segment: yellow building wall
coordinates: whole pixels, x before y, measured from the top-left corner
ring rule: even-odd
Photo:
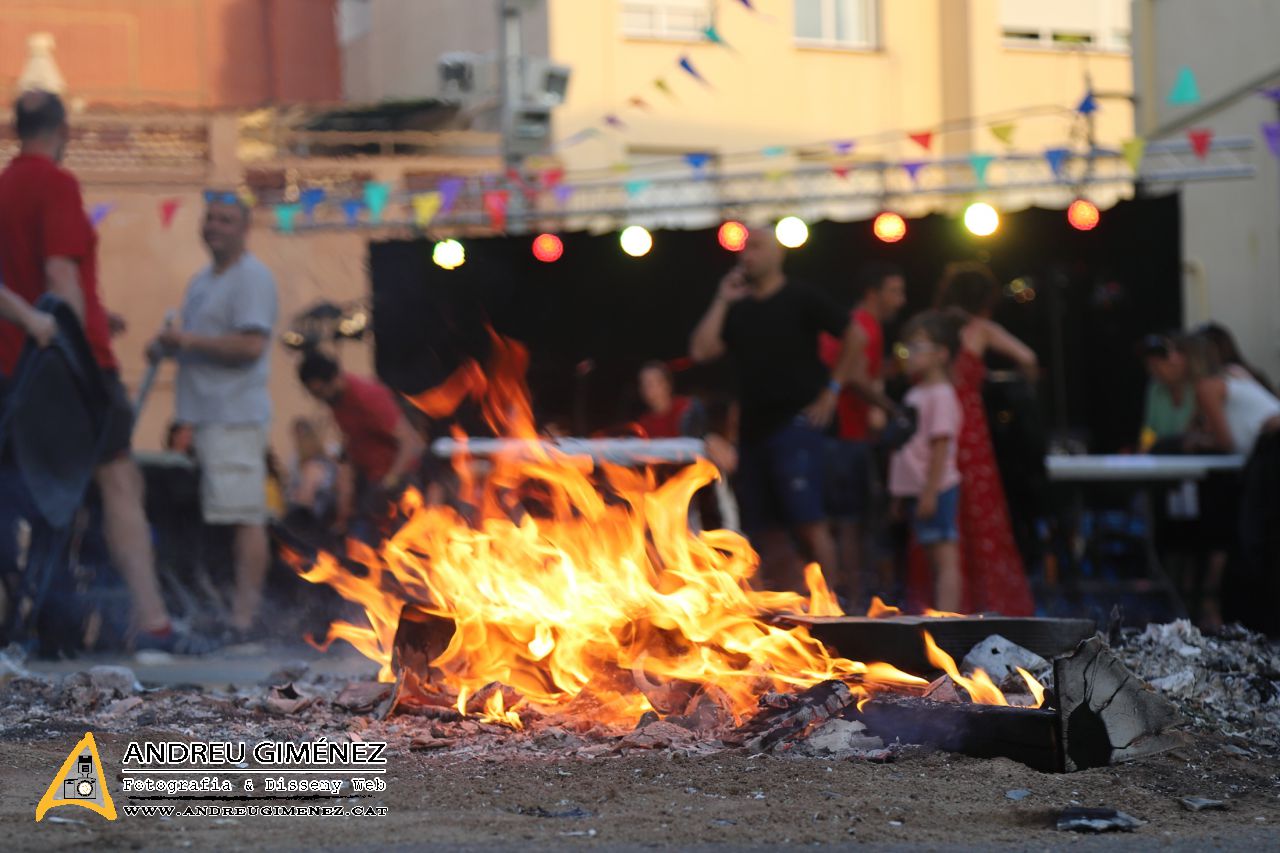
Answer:
[[[628,38],[621,33],[620,4],[612,0],[550,0],[549,38],[552,57],[574,67],[568,101],[556,111],[555,137],[561,140],[615,112],[629,124],[625,131],[606,129],[601,136],[560,151],[570,169],[602,168],[625,159],[628,150],[747,152],[771,145],[795,145],[935,127],[948,120],[1047,106],[1073,107],[1085,92],[1085,71],[1092,72],[1095,90],[1126,94],[1131,89],[1128,54],[1005,47],[1001,40],[997,0],[881,0],[879,50],[814,49],[795,44],[793,0],[756,0],[757,14],[732,1],[718,4],[717,29],[734,50],[708,43]],[[1064,143],[1071,122],[1065,114],[1017,121],[1016,148],[1031,150]],[[1115,143],[1132,135],[1132,110],[1128,102],[1104,99],[1097,120],[1098,141]],[[984,126],[938,135],[934,155],[1000,149]],[[916,144],[900,138],[860,143],[859,154],[892,158],[921,156]],[[676,67],[679,56],[687,55],[711,85],[705,87]],[[664,76],[677,97],[672,100],[652,86],[655,77]],[[650,112],[626,106],[631,96],[641,95],[652,107]]]

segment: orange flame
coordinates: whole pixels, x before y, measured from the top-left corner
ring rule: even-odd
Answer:
[[[1008,706],[1009,702],[983,669],[977,669],[971,678],[960,674],[953,658],[938,646],[928,631],[923,632],[927,656],[931,664],[943,670],[954,682],[965,690],[975,704],[983,704]]]
[[[870,603],[866,616],[869,618],[882,618],[901,615],[902,612],[900,608],[885,604],[883,600],[878,596],[873,596]]]
[[[1035,700],[1034,708],[1040,708],[1044,705],[1045,689],[1039,681],[1027,671],[1020,667],[1014,667],[1026,683],[1031,694]]]
[[[687,511],[694,494],[718,475],[711,463],[701,459],[660,485],[651,471],[636,471],[573,457],[539,441],[522,375],[528,360],[521,346],[494,336],[490,372],[468,362],[440,387],[412,398],[425,413],[441,414],[471,398],[495,434],[522,440],[520,452],[497,456],[483,482],[472,478],[468,457],[455,459],[468,516],[448,506],[427,506],[415,495],[403,503],[409,520],[376,550],[351,542],[348,555],[364,568],[352,573],[327,554],[299,573],[310,582],[325,583],[364,609],[368,625],[334,623],[324,644],[344,639],[380,665],[379,679],[392,681],[391,654],[399,615],[406,602],[451,621],[455,629],[446,649],[430,661],[430,689],[457,700],[458,711],[467,713],[467,698],[494,681],[515,691],[522,706],[540,711],[581,709],[598,721],[631,724],[646,710],[681,714],[705,696],[739,721],[754,713],[757,697],[768,690],[802,689],[827,679],[843,679],[860,698],[878,689],[927,683],[885,664],[868,664],[833,655],[804,628],[773,625],[768,617],[781,612],[842,615],[817,565],[805,570],[810,595],[753,589],[758,557],[741,535],[725,530],[690,532]],[[483,717],[516,726],[520,717],[504,706],[499,689],[486,704]]]

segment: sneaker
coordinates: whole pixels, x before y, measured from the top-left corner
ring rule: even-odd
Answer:
[[[171,625],[166,632],[139,632],[134,639],[134,652],[161,652],[174,655],[199,656],[207,654],[221,647],[222,643],[217,639],[178,625]]]

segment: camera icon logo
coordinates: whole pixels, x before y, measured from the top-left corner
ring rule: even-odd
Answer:
[[[37,805],[35,819],[38,824],[48,810],[60,806],[80,806],[96,812],[108,820],[115,820],[117,816],[105,779],[101,759],[92,733],[88,731],[67,756]]]

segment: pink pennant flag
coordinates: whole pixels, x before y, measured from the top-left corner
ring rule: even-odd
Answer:
[[[843,179],[847,178],[850,170],[850,166],[846,164],[837,164],[832,167],[832,172],[839,177]]]
[[[167,229],[171,226],[177,211],[181,205],[181,200],[177,198],[169,198],[161,201],[159,205],[159,211],[161,223],[163,228]]]
[[[1210,148],[1213,136],[1213,129],[1205,128],[1194,128],[1187,131],[1187,137],[1193,151],[1198,158],[1202,160],[1206,158]]]
[[[544,170],[541,175],[541,182],[545,188],[553,188],[559,185],[563,181],[565,173],[564,169],[558,167]]]

